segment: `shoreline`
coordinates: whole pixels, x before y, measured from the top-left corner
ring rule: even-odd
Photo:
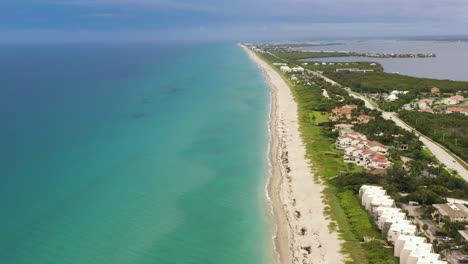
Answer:
[[[260,68],[271,91],[270,99],[269,130],[269,145],[268,150],[270,178],[267,182],[267,197],[271,199],[271,204],[273,212],[273,218],[276,228],[273,238],[274,250],[273,255],[281,264],[292,263],[344,263],[344,256],[340,253],[341,249],[339,237],[336,232],[330,232],[328,228],[330,221],[323,214],[325,207],[322,197],[322,192],[325,187],[322,183],[315,183],[310,163],[306,158],[305,146],[300,135],[296,103],[289,87],[279,74],[247,47],[240,45],[249,56],[252,61]]]

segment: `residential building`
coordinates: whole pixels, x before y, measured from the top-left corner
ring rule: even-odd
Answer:
[[[280,66],[280,70],[283,72],[288,73],[292,71],[290,67],[286,66]]]
[[[304,68],[300,67],[294,67],[290,70],[293,72],[304,72]]]
[[[378,191],[383,192],[384,195],[387,192],[383,189],[384,188],[380,186],[368,185],[362,185],[359,190],[358,196],[359,194],[359,200],[361,203],[362,205],[362,200],[364,195],[369,193],[371,192]]]
[[[420,109],[419,112],[421,112],[434,113],[433,109],[427,108],[423,109]]]
[[[431,94],[438,96],[440,95],[440,89],[438,87],[434,87],[432,88],[431,89]]]
[[[407,103],[409,104],[404,104],[402,107],[403,110],[407,110],[409,111],[414,110],[414,107],[415,105],[411,103]]]
[[[400,257],[398,256],[400,256],[405,244],[408,242],[415,243],[424,243],[426,242],[426,238],[424,237],[412,236],[406,235],[402,235],[400,236],[399,236],[395,243],[394,252],[394,256]]]
[[[427,254],[432,253],[432,244],[428,243],[415,243],[407,241],[404,246],[399,257],[400,257],[400,264],[405,264],[416,263],[417,261],[417,256],[419,256],[422,254]]]
[[[333,109],[332,110],[332,115],[331,113],[330,118],[332,121],[336,121],[340,119],[341,118],[345,118],[349,120],[353,119],[352,118],[352,111],[357,109],[358,108],[357,105],[345,105],[341,107],[337,107]]]
[[[387,147],[384,145],[376,141],[367,141],[366,148],[371,150],[382,154],[386,154],[387,152]]]
[[[436,210],[432,215],[433,218],[435,218],[440,221],[442,219],[449,220],[447,221],[454,222],[459,222],[468,221],[468,209],[465,205],[458,203],[447,203],[445,204],[433,204],[433,206]]]
[[[468,115],[468,107],[447,107],[446,113],[449,114],[454,113],[458,113],[466,115]]]
[[[418,103],[419,109],[427,109],[431,108],[432,104],[432,100],[425,98],[420,100],[419,101]]]
[[[440,261],[441,258],[439,254],[428,252],[427,252],[426,248],[418,248],[410,253],[406,262],[406,264],[415,264],[419,263],[423,261],[429,261],[429,263],[433,263],[435,261]]]
[[[459,103],[464,101],[464,97],[460,95],[454,95],[456,96],[452,96],[448,98],[445,98],[442,102],[444,103],[442,104],[451,105],[455,105]]]
[[[378,218],[377,225],[381,230],[386,224],[386,223],[390,223],[386,220],[406,220],[406,214],[400,210],[401,211],[393,210],[387,210],[382,212]],[[380,207],[379,209],[378,207],[375,211],[378,216],[379,213]]]
[[[352,124],[336,124],[335,126],[334,124],[334,128],[339,130],[344,129],[348,129],[348,132],[352,131],[350,129],[354,127],[354,125]]]
[[[401,223],[393,223],[387,233],[387,241],[394,243],[398,238],[401,235],[416,235],[417,229],[416,225],[411,224]]]
[[[386,97],[385,98],[386,101],[388,101],[392,102],[398,100],[398,95],[394,94],[391,94]]]
[[[337,71],[335,72],[356,72],[363,73],[370,72],[374,72],[374,70],[372,69],[366,69],[350,68],[339,68],[335,70]]]
[[[447,261],[437,260],[425,259],[427,258],[423,257],[417,260],[419,261],[415,264],[445,264],[449,263]]]
[[[375,117],[374,116],[366,115],[359,115],[357,119],[358,119],[359,123],[365,124],[373,120],[375,120]]]

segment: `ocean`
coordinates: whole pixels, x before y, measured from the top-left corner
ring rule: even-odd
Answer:
[[[315,61],[338,62],[365,61],[372,61],[380,63],[384,68],[385,72],[397,72],[401,74],[418,77],[464,81],[468,81],[468,76],[466,68],[466,63],[468,60],[468,42],[464,41],[412,40],[398,40],[385,39],[381,40],[340,41],[334,41],[335,45],[326,45],[303,48],[305,50],[342,51],[349,51],[365,53],[369,52],[382,53],[436,53],[436,58],[377,58],[355,57],[343,57],[314,59]]]
[[[268,175],[267,153],[268,135],[269,90],[261,73],[236,44],[113,45],[83,44],[0,46],[0,114],[1,120],[0,141],[2,150],[0,160],[0,262],[7,264],[149,263],[168,264],[268,263],[271,253],[271,235],[268,205],[265,198],[265,186]]]

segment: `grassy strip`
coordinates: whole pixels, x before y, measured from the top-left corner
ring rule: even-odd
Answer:
[[[340,236],[344,241],[342,245],[343,253],[347,254],[350,258],[349,263],[398,263],[391,252],[390,252],[382,246],[376,245],[372,247],[364,247],[361,243],[362,238],[366,236],[380,238],[380,234],[364,209],[360,204],[356,196],[350,191],[342,192],[330,183],[330,179],[343,173],[363,171],[363,168],[352,164],[347,164],[342,161],[342,152],[334,148],[334,140],[326,136],[322,131],[322,127],[314,125],[302,118],[300,120],[301,134],[306,145],[307,157],[313,161],[315,172],[315,178],[320,176],[327,181],[327,187],[324,191],[324,199],[327,205],[325,214],[334,221],[330,226],[331,230],[335,230],[337,226],[340,231]],[[386,252],[387,254],[372,255],[372,253],[377,247],[379,252]],[[299,111],[300,117],[304,115],[303,111],[299,106]],[[330,155],[335,152],[337,155]]]

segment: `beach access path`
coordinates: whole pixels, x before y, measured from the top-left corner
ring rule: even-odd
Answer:
[[[268,64],[262,60],[252,51],[246,47],[241,46],[262,71],[268,83],[272,90],[271,94],[272,106],[270,116],[270,129],[271,133],[270,158],[272,169],[272,176],[269,187],[274,213],[274,218],[277,225],[275,248],[279,256],[279,262],[283,264],[324,263],[344,263],[344,256],[340,253],[341,247],[338,232],[331,232],[328,227],[331,222],[324,215],[325,205],[321,194],[325,187],[323,183],[314,181],[314,176],[311,170],[313,165],[306,158],[306,150],[299,131],[298,108],[290,88],[280,75]]]

